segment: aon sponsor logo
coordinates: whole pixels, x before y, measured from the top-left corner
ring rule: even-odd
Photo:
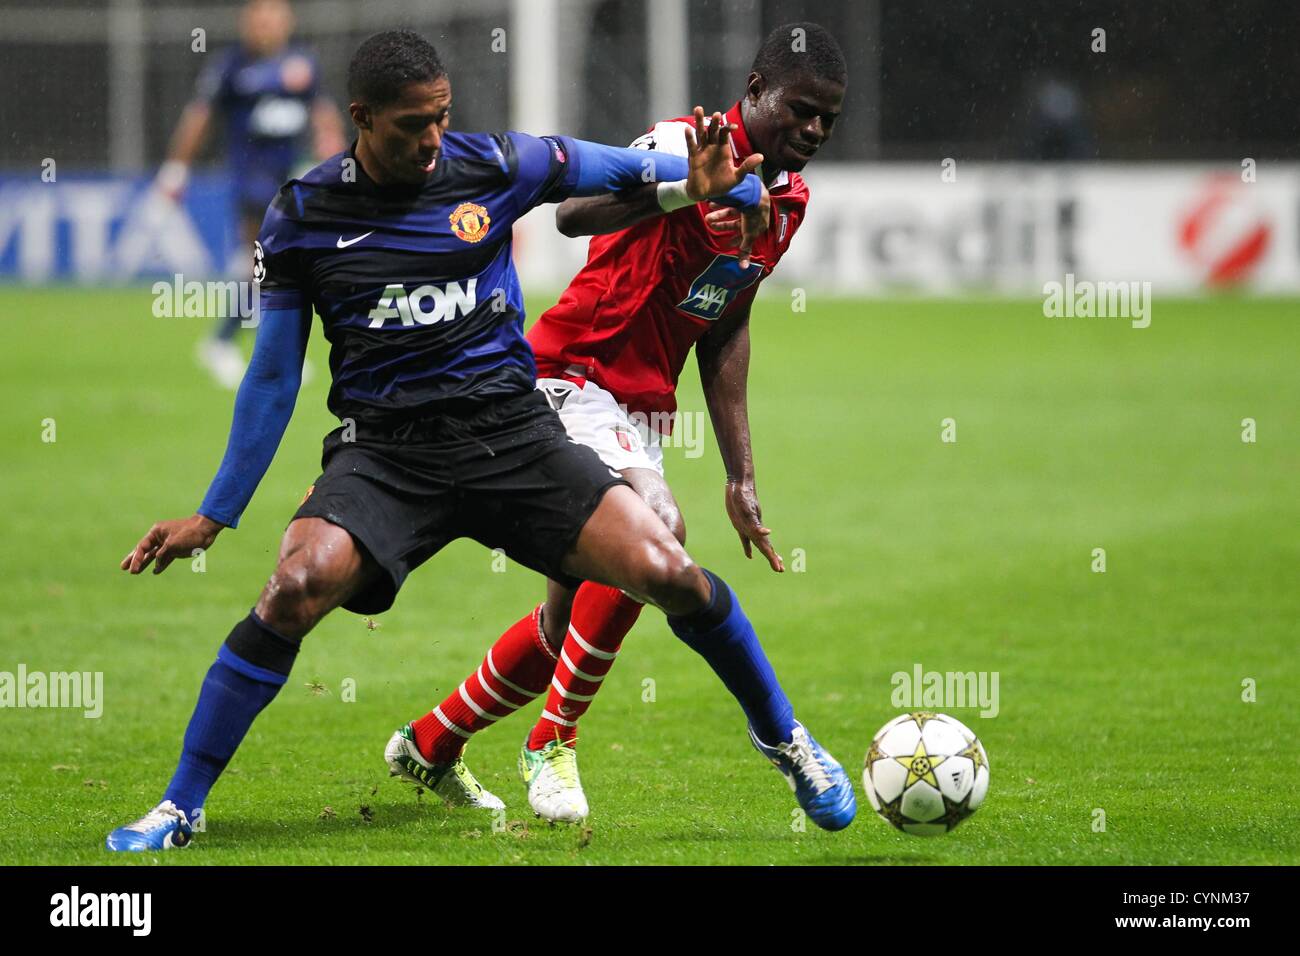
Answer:
[[[470,278],[464,288],[459,282],[451,282],[442,287],[431,285],[422,285],[407,293],[403,285],[391,284],[384,289],[376,306],[369,312],[370,328],[382,327],[388,319],[399,319],[403,327],[416,324],[429,325],[466,315],[476,307],[476,278]]]

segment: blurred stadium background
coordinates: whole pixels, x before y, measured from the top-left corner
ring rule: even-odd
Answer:
[[[1216,284],[1280,293],[1300,290],[1300,146],[1294,84],[1300,73],[1300,17],[1265,0],[1233,0],[1187,13],[1185,4],[1030,0],[994,5],[922,0],[654,0],[369,0],[298,0],[296,37],[320,55],[327,93],[343,105],[345,64],[360,38],[380,28],[410,24],[432,37],[453,71],[457,128],[562,132],[616,144],[627,143],[656,119],[683,113],[696,102],[723,109],[736,100],[757,42],[779,23],[811,18],[833,29],[849,57],[850,85],[841,128],[807,173],[814,197],[806,227],[776,277],[779,282],[844,293],[1038,293],[1042,283],[1070,272],[1081,278],[1152,281],[1157,292],[1193,293]],[[0,0],[0,55],[6,65],[0,125],[0,278],[23,281],[132,282],[153,275],[212,273],[244,261],[227,207],[219,144],[212,144],[182,217],[150,204],[148,184],[204,61],[237,40],[238,0],[174,3],[138,0]],[[519,258],[526,284],[561,285],[580,262],[586,243],[559,238],[538,213],[520,227]],[[46,159],[56,160],[59,182],[76,188],[52,190],[39,178]],[[207,53],[191,51],[194,29],[205,30]],[[955,182],[940,179],[943,160],[954,160]],[[1095,52],[1097,28],[1104,30],[1105,52]]]

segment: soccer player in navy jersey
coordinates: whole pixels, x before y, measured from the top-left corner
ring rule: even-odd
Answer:
[[[343,423],[325,438],[321,473],[284,533],[278,562],[254,609],[231,630],[203,682],[175,773],[157,807],[106,838],[112,850],[157,850],[189,844],[212,786],[256,718],[285,682],[304,635],[334,607],[372,615],[390,607],[407,574],[457,537],[470,537],[570,587],[586,579],[617,587],[663,610],[675,635],[705,658],[739,702],[754,732],[766,740],[790,739],[795,716],[735,595],[721,579],[696,565],[651,508],[590,449],[568,440],[563,424],[535,384],[536,366],[523,332],[523,301],[511,258],[511,223],[537,204],[632,187],[649,180],[681,182],[689,195],[740,207],[749,241],[766,226],[769,206],[753,155],[734,166],[719,116],[708,129],[699,109],[687,159],[608,147],[563,137],[450,133],[451,83],[432,46],[412,31],[391,31],[363,41],[349,68],[350,113],[359,133],[355,145],[283,187],[268,211],[255,250],[255,274],[261,283],[259,328],[252,360],[237,397],[231,434],[221,467],[195,516],[155,524],[120,564],[135,575],[153,563],[155,574],[235,526],[274,454],[293,409],[313,311],[331,344],[329,408]],[[836,830],[850,823],[856,808],[852,787],[840,765],[813,741],[783,767],[802,806],[820,824]],[[404,771],[452,804],[500,808],[459,759],[434,766],[410,744]]]
[[[332,155],[345,146],[342,124],[336,106],[322,91],[319,64],[310,49],[290,41],[295,21],[288,0],[248,0],[239,13],[240,44],[215,54],[199,76],[194,93],[174,131],[166,159],[155,180],[158,190],[176,202],[185,189],[190,169],[214,126],[224,126],[227,163],[232,181],[241,242],[246,249],[256,237],[269,203],[310,149],[318,161]],[[200,342],[199,359],[219,384],[231,389],[238,387],[246,365],[234,339],[241,323],[239,314],[224,315],[214,333]]]

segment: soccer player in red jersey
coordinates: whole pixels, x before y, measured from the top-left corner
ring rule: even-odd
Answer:
[[[763,521],[756,490],[745,394],[750,353],[749,313],[758,285],[776,266],[803,221],[810,192],[799,173],[830,136],[840,110],[847,79],[844,57],[831,34],[814,23],[780,26],[765,39],[753,63],[743,96],[718,122],[729,123],[735,159],[760,152],[762,177],[770,199],[770,225],[761,233],[735,211],[690,200],[684,183],[654,183],[613,195],[568,199],[557,208],[557,226],[569,236],[592,235],[587,262],[555,305],[527,333],[537,359],[539,383],[573,440],[591,447],[647,501],[681,542],[686,537],[682,515],[663,473],[661,438],[671,432],[677,382],[689,352],[695,345],[704,392],[726,470],[726,508],[748,558],[756,547],[776,573],[785,570]],[[460,754],[468,737],[549,690],[545,708],[521,751],[520,766],[534,811],[550,821],[577,821],[589,813],[575,765],[577,726],[615,660],[622,641],[641,612],[642,604],[619,589],[586,581],[575,592],[550,580],[546,600],[502,634],[479,667],[445,701],[395,735],[387,756],[395,774],[412,743],[429,764],[446,764]],[[693,117],[661,121],[631,145],[649,151],[685,156]],[[798,726],[791,741],[761,741],[750,731],[755,747],[771,759],[803,745]]]

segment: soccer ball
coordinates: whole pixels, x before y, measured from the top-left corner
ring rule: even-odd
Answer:
[[[980,806],[986,796],[989,780],[989,763],[983,747],[973,732],[949,715],[920,712],[902,715],[888,722],[875,736],[867,753],[863,774],[864,787],[872,807],[883,819],[906,833],[923,836],[938,835],[953,829]]]

